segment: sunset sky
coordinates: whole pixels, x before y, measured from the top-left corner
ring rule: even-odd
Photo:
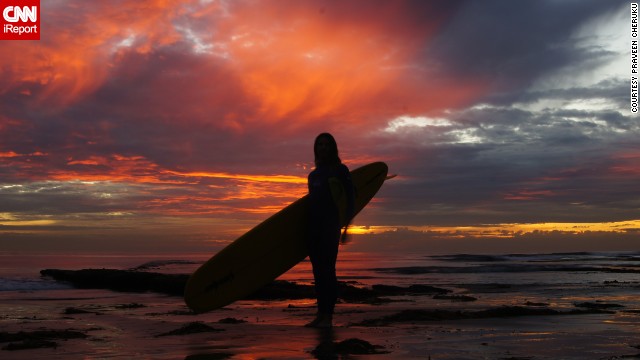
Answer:
[[[318,133],[328,131],[336,136],[343,161],[352,169],[374,161],[385,161],[397,177],[387,182],[374,200],[355,221],[353,250],[494,252],[527,251],[636,250],[640,241],[640,118],[630,112],[630,10],[628,1],[559,1],[555,0],[497,1],[204,1],[89,1],[41,0],[41,41],[0,41],[0,251],[214,251],[306,193],[306,176],[313,166],[312,142]]]

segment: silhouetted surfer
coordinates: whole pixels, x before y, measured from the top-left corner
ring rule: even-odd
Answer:
[[[346,197],[347,207],[346,211],[347,227],[354,214],[354,190],[349,170],[341,161],[338,155],[337,143],[332,135],[328,133],[322,133],[316,137],[314,144],[315,168],[308,176],[309,198],[309,230],[308,239],[309,255],[313,269],[318,312],[316,318],[305,326],[327,328],[332,326],[332,318],[337,298],[336,262],[341,235],[340,216],[338,207],[334,200],[335,193],[332,193],[332,187],[341,186],[342,195]],[[341,240],[346,241],[346,226]]]

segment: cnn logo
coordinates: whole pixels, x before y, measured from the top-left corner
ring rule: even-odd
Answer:
[[[1,27],[0,40],[40,40],[40,0],[4,0],[0,2],[0,10],[2,10]]]

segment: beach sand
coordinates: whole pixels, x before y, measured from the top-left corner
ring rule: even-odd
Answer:
[[[178,297],[147,293],[119,293],[106,290],[79,289],[23,293],[21,298],[1,298],[0,322],[3,332],[12,333],[52,330],[64,331],[71,330],[86,334],[86,338],[50,339],[56,346],[35,349],[5,350],[9,344],[21,342],[3,342],[2,359],[108,359],[112,358],[127,359],[262,359],[347,358],[349,354],[358,358],[393,359],[427,358],[436,359],[615,359],[640,354],[640,313],[617,311],[612,313],[567,315],[498,317],[456,320],[391,322],[375,326],[355,325],[369,319],[379,319],[415,307],[415,303],[399,302],[382,305],[360,304],[339,304],[335,319],[336,326],[330,331],[302,327],[314,314],[313,300],[281,301],[240,301],[220,310],[198,315],[191,314]],[[364,340],[364,346],[341,349],[336,346],[350,339]],[[376,354],[353,355],[360,351],[372,352]]]

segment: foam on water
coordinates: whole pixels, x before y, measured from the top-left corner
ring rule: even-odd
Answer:
[[[72,287],[66,284],[47,279],[18,278],[12,278],[0,277],[0,292],[9,291],[30,291],[53,290],[68,289]]]

